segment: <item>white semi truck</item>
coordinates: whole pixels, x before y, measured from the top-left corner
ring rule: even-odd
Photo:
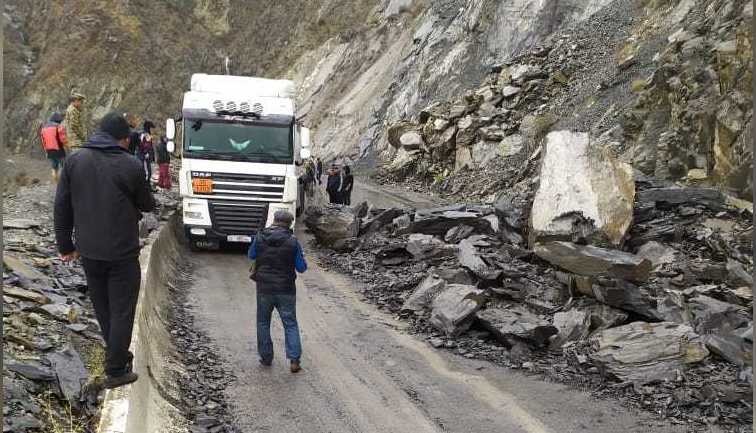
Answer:
[[[184,94],[181,117],[179,122],[182,158],[179,179],[183,208],[184,231],[193,248],[218,248],[222,242],[250,242],[255,233],[272,222],[273,214],[283,208],[298,216],[304,207],[304,196],[297,169],[302,158],[309,158],[309,130],[298,124],[295,117],[294,84],[290,81],[226,75],[193,74],[190,90]],[[176,121],[168,118],[166,126],[169,151],[175,149]]]

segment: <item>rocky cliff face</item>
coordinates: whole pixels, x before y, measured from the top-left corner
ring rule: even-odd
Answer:
[[[443,0],[326,0],[259,2],[235,0],[107,1],[94,3],[81,0],[59,2],[10,0],[4,5],[6,118],[10,121],[5,143],[13,149],[39,152],[34,130],[52,110],[62,110],[72,88],[89,95],[87,117],[94,120],[114,106],[160,120],[176,111],[193,72],[224,73],[226,56],[232,74],[293,78],[299,86],[299,113],[313,129],[317,155],[369,162],[395,159],[398,149],[389,145],[389,126],[406,121],[424,124],[428,119],[423,109],[437,102],[472,105],[477,110],[484,101],[469,92],[484,85],[499,93],[506,85],[524,85],[521,95],[510,95],[492,105],[513,111],[502,133],[477,128],[493,126],[472,118],[469,146],[477,145],[475,166],[497,159],[492,142],[515,134],[504,147],[518,146],[519,136],[538,140],[552,127],[592,133],[641,171],[658,177],[716,182],[744,195],[749,194],[751,74],[751,3],[744,0]],[[440,176],[445,168],[466,165],[453,147],[442,155],[435,155],[421,175]],[[507,82],[513,66],[534,70]],[[543,129],[540,137],[527,137],[529,133]]]
[[[55,1],[33,0],[11,0],[4,3],[4,66],[5,113],[8,124],[5,141],[10,150],[41,154],[36,137],[36,129],[52,111],[65,109],[68,95],[74,90],[84,93],[88,98],[84,114],[92,128],[96,119],[115,107],[161,121],[179,110],[182,93],[188,88],[190,75],[196,72],[225,73],[225,57],[230,59],[230,72],[243,75],[281,76],[301,54],[365,22],[375,2],[371,0],[349,1],[305,1],[251,2],[239,0],[176,0],[153,2],[139,0],[94,2],[82,0]]]
[[[110,1],[93,3],[80,0],[62,2],[6,1],[4,14],[5,38],[6,114],[10,125],[28,125],[9,129],[6,142],[13,150],[36,149],[34,129],[53,110],[64,109],[68,93],[74,89],[88,95],[88,117],[94,120],[114,106],[159,119],[176,111],[191,72],[224,73],[224,58],[229,57],[232,74],[294,77],[301,86],[301,112],[316,129],[315,143],[327,157],[346,156],[357,158],[387,150],[384,131],[386,123],[406,117],[433,99],[451,97],[479,82],[490,69],[521,47],[528,46],[566,23],[579,21],[602,7],[609,0],[543,2],[539,0],[476,1],[372,0],[348,1],[334,0],[254,2],[227,0],[173,0],[168,2]]]
[[[588,131],[598,142],[643,173],[661,179],[716,185],[748,198],[751,194],[752,151],[750,118],[752,113],[751,4],[740,0],[648,2],[613,1],[583,21],[540,40],[536,45],[508,58],[500,68],[495,68],[479,87],[447,100],[442,99],[389,128],[388,140],[399,150],[391,167],[398,175],[409,174],[436,181],[462,177],[463,192],[484,197],[492,191],[490,187],[504,178],[515,179],[505,171],[523,167],[522,162],[539,148],[548,130]],[[471,184],[461,170],[492,171]],[[421,133],[417,140],[411,140],[412,133]]]

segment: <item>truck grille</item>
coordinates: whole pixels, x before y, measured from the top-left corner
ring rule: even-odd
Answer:
[[[244,174],[212,173],[213,187],[213,193],[197,193],[198,196],[214,196],[220,198],[229,198],[267,202],[281,202],[283,199],[285,181],[283,176],[277,176]]]
[[[263,228],[267,220],[268,208],[268,203],[249,203],[231,200],[209,200],[209,208],[214,229],[219,232],[226,235],[255,235],[258,230]]]

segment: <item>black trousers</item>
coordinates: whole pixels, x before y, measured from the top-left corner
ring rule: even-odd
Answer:
[[[82,262],[86,276],[89,295],[93,303],[97,319],[104,339],[106,343],[106,354],[105,371],[109,376],[118,377],[128,372],[128,367],[133,356],[129,351],[141,279],[141,272],[138,257],[117,261],[105,261],[82,258]]]

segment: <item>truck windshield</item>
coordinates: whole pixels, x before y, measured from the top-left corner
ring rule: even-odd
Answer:
[[[291,163],[293,158],[292,131],[290,125],[280,124],[256,123],[237,123],[207,120],[203,119],[186,119],[184,131],[184,149],[186,155],[194,158],[221,159],[255,162],[282,163]]]

